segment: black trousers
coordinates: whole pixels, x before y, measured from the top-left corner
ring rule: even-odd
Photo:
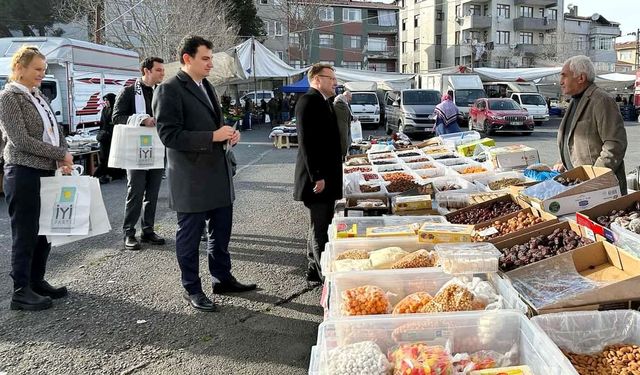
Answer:
[[[208,268],[213,281],[226,282],[232,280],[230,255],[228,249],[232,229],[233,205],[227,207],[223,207],[200,213],[177,213],[178,223],[178,229],[176,235],[176,254],[181,273],[182,285],[189,294],[194,294],[202,292],[202,286],[199,274],[199,247],[206,219],[208,222],[208,235],[207,250]]]
[[[44,279],[47,261],[51,247],[45,236],[38,236],[40,209],[41,205],[40,196],[40,177],[51,176],[55,172],[16,165],[5,165],[3,181],[5,197],[11,222],[12,238],[11,270],[10,274],[14,282],[14,289],[27,286],[31,283],[40,281]]]
[[[94,177],[102,177],[109,174],[108,161],[110,151],[111,141],[107,141],[100,142],[99,157],[99,165],[97,169],[94,174]]]
[[[141,228],[143,234],[150,234],[154,232],[155,217],[158,195],[162,181],[163,169],[152,169],[150,170],[127,170],[128,184],[124,218],[123,231],[126,236],[133,236],[136,232],[135,226],[138,220],[141,216]]]
[[[328,228],[331,223],[334,213],[335,205],[335,201],[327,201],[329,202],[304,203],[309,210],[310,216],[310,223],[308,235],[307,246],[308,269],[312,270],[321,271],[320,261],[321,255],[324,250],[325,246],[328,241]]]

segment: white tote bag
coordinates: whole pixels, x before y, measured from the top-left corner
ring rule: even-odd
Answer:
[[[351,141],[356,143],[362,141],[363,137],[362,127],[360,121],[358,120],[353,120],[355,121],[351,121],[350,128],[351,137]]]
[[[95,178],[91,178],[89,183],[91,198],[91,203],[89,221],[89,230],[87,235],[72,235],[64,236],[60,235],[52,236],[48,236],[48,240],[51,242],[52,246],[59,246],[84,239],[102,234],[107,233],[112,229],[108,217],[107,211],[104,202],[99,181]]]
[[[81,175],[83,167],[76,164],[72,175],[66,176],[62,175],[61,171],[57,170],[54,177],[41,177],[41,184],[40,193],[41,207],[39,221],[39,235],[87,235],[89,231],[89,220],[91,203],[90,186],[91,177]]]
[[[108,163],[108,167],[115,168],[138,170],[160,169],[164,168],[164,164],[165,148],[160,139],[156,127],[139,126],[149,116],[145,114],[135,114],[130,116],[126,125],[118,125],[114,126],[113,135]]]

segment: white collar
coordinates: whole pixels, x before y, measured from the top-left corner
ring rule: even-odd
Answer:
[[[33,91],[31,90],[26,86],[16,81],[11,82],[18,88],[24,92],[28,94],[33,94]]]

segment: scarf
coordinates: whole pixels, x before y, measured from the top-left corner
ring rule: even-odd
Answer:
[[[137,78],[134,84],[135,106],[135,113],[138,114],[146,114],[146,104],[142,88],[142,83],[140,78]]]
[[[32,92],[25,86],[17,82],[12,82],[8,85],[12,85],[25,93],[29,98],[37,110],[42,120],[43,126],[43,142],[59,147],[60,145],[60,137],[58,125],[55,117],[47,101],[42,96],[39,90],[36,87]]]
[[[434,111],[435,115],[441,119],[446,127],[453,123],[457,121],[458,109],[454,103],[450,100],[444,100],[439,104],[437,105]]]

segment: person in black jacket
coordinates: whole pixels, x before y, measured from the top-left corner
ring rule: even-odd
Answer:
[[[340,139],[337,121],[332,105],[328,100],[334,96],[337,83],[333,66],[326,64],[314,64],[307,73],[311,89],[301,97],[296,106],[297,130],[299,144],[295,172],[294,200],[302,201],[309,210],[310,222],[307,248],[308,266],[306,277],[308,281],[322,281],[320,263],[320,256],[328,239],[327,231],[333,217],[335,201],[342,197],[342,172],[341,165],[342,159]]]
[[[163,169],[150,169],[148,170],[127,170],[128,186],[123,228],[125,248],[129,250],[137,250],[141,249],[140,243],[135,236],[135,226],[142,213],[141,224],[141,241],[150,243],[154,245],[165,245],[165,240],[156,234],[154,230],[155,214],[158,196],[163,174]],[[142,126],[156,127],[156,120],[153,115],[152,104],[154,89],[164,78],[164,61],[157,57],[150,57],[143,60],[140,69],[143,76],[132,85],[124,88],[116,99],[113,112],[113,121],[115,125],[126,124],[129,117],[134,114],[147,114],[151,116],[143,121]]]
[[[108,165],[108,161],[113,131],[113,126],[112,116],[116,95],[112,93],[108,93],[103,97],[104,105],[101,114],[100,129],[96,137],[96,138],[100,145],[99,160],[99,166],[93,176],[99,178],[100,183],[106,183],[110,182],[113,176],[109,175]]]

